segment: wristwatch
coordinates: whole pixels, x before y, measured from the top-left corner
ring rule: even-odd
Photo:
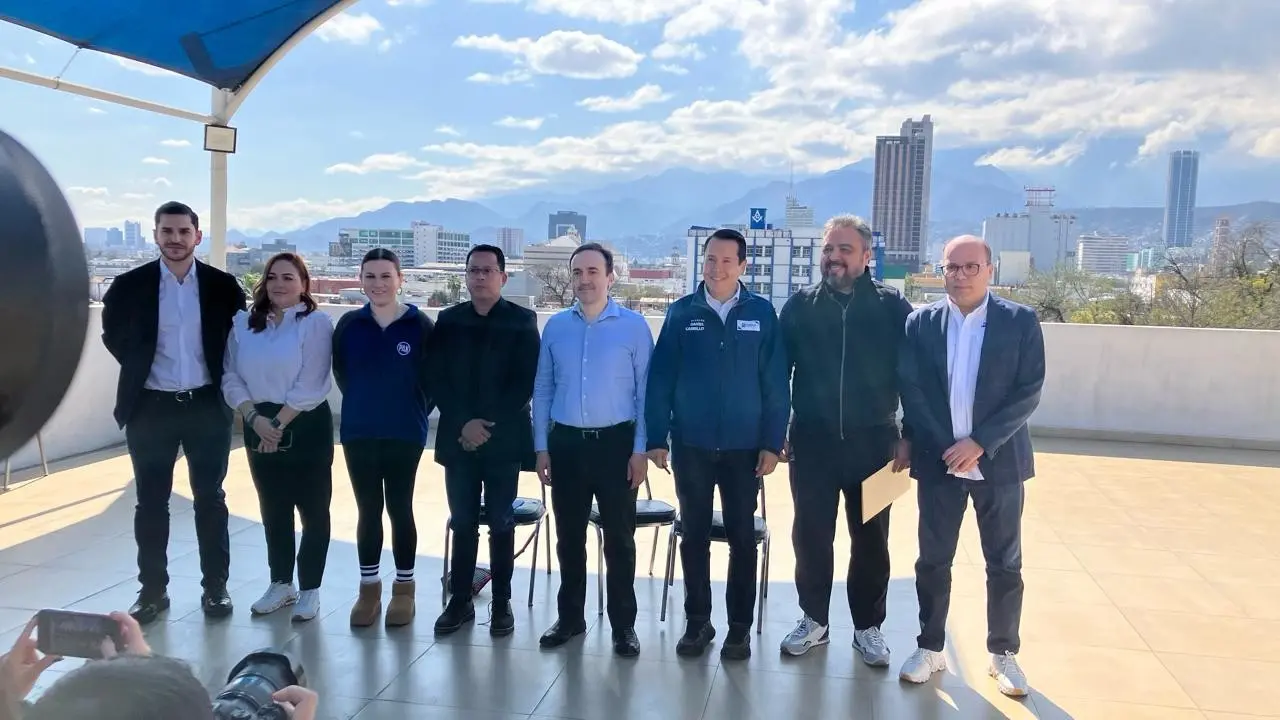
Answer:
[[[276,418],[270,418],[269,424],[275,429],[280,429],[281,425],[280,421]]]

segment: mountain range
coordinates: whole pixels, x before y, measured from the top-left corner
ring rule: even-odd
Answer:
[[[587,239],[607,240],[629,256],[647,258],[669,255],[673,249],[683,249],[686,232],[691,225],[746,224],[749,208],[767,207],[769,221],[782,227],[788,193],[813,210],[818,221],[844,211],[869,217],[874,161],[866,159],[825,174],[788,180],[731,171],[673,169],[653,175],[592,186],[554,185],[470,201],[454,199],[426,202],[398,202],[352,217],[333,218],[299,230],[252,237],[232,229],[228,234],[229,243],[255,245],[262,241],[283,237],[306,251],[324,251],[342,228],[407,229],[413,221],[428,221],[455,231],[470,232],[474,243],[493,241],[498,227],[523,228],[527,244],[546,241],[547,216],[559,210],[574,210],[587,216]],[[1076,215],[1078,231],[1130,236],[1139,241],[1158,238],[1162,220],[1163,174],[1159,167],[1083,161],[1032,176],[977,163],[981,153],[975,150],[934,151],[930,216],[931,244],[963,232],[980,233],[983,219],[997,213],[1022,210],[1026,185],[1055,185],[1061,211]],[[1247,195],[1278,186],[1273,182],[1258,184],[1256,174],[1206,172],[1202,167],[1200,200],[1237,198],[1242,201],[1197,209],[1196,233],[1208,233],[1217,217],[1227,216],[1237,223],[1252,220],[1280,220],[1280,204]],[[1135,197],[1132,206],[1114,204]]]

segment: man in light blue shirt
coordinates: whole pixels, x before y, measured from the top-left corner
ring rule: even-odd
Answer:
[[[645,388],[654,339],[642,315],[617,305],[608,295],[614,279],[612,252],[595,242],[578,246],[569,260],[577,303],[552,317],[544,328],[533,396],[535,467],[542,482],[550,487],[557,528],[557,553],[561,571],[557,622],[540,638],[544,648],[558,647],[585,631],[586,565],[586,532],[594,498],[598,506],[607,566],[608,612],[616,654],[632,658],[640,653],[639,641],[635,633],[635,518],[637,490],[646,478]]]

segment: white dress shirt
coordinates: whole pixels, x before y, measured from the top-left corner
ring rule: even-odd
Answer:
[[[950,411],[955,440],[958,441],[969,437],[973,429],[973,410],[977,379],[985,333],[988,299],[966,316],[948,297],[948,318],[946,336]],[[980,470],[976,465],[971,471],[954,475],[972,480],[984,480]]]
[[[177,278],[165,263],[161,261],[159,291],[157,344],[150,373],[144,385],[147,389],[171,392],[190,390],[210,384],[211,380],[203,348],[199,290],[196,268],[194,262],[182,281]]]
[[[246,401],[283,404],[303,412],[314,409],[326,400],[331,388],[332,344],[333,322],[325,312],[316,310],[303,317],[297,315],[306,308],[300,304],[287,310],[282,321],[276,326],[268,317],[266,329],[255,333],[248,326],[249,311],[241,311],[236,315],[228,340],[221,386],[226,402],[234,409]]]
[[[738,302],[741,290],[741,285],[737,285],[734,294],[724,302],[720,302],[713,297],[709,289],[704,287],[706,299],[711,308],[718,314],[723,323],[727,323],[727,319],[728,315],[732,309]]]

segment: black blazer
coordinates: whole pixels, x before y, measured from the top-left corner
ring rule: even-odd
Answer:
[[[979,468],[986,482],[1022,482],[1034,476],[1034,457],[1027,423],[1039,402],[1046,371],[1042,329],[1033,309],[993,295],[988,300],[985,332],[980,359],[974,402],[972,439],[986,451],[979,461]],[[899,378],[905,425],[912,426],[911,476],[920,481],[937,481],[949,477],[941,456],[955,442],[951,417],[947,365],[947,304],[944,300],[914,311],[907,319],[905,338],[899,356]]]
[[[156,351],[159,319],[160,260],[156,259],[116,277],[103,297],[102,325],[104,345],[120,364],[116,404],[114,415],[121,429],[127,424],[152,367]],[[235,276],[198,261],[194,265],[199,288],[203,349],[210,378],[215,387],[220,387],[226,345],[234,316],[246,307],[246,296]]]
[[[469,301],[442,310],[438,315],[427,355],[436,404],[440,411],[435,444],[435,461],[445,467],[471,456],[458,442],[464,424],[475,417],[495,422],[490,429],[491,438],[475,452],[479,457],[500,462],[518,462],[525,471],[533,471],[535,458],[532,437],[531,401],[540,348],[536,313],[501,298],[489,313],[490,331],[483,345],[476,346],[476,323],[480,318]]]

